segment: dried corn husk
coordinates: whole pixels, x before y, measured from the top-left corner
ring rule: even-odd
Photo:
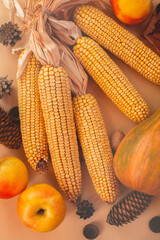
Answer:
[[[19,78],[23,72],[25,68],[29,58],[32,51],[36,57],[41,63],[43,65],[50,65],[56,67],[60,65],[65,69],[70,79],[71,84],[72,92],[77,95],[85,93],[87,86],[87,81],[88,79],[86,74],[78,60],[74,55],[67,46],[71,46],[75,44],[77,39],[82,36],[81,31],[73,22],[68,20],[72,12],[77,5],[91,3],[94,5],[99,6],[99,8],[104,9],[106,5],[104,0],[45,0],[27,0],[26,3],[25,10],[23,10],[17,0],[2,0],[6,7],[10,9],[11,14],[13,19],[14,12],[23,21],[23,25],[19,28],[22,32],[21,37],[23,38],[12,48],[13,54],[27,48],[27,50],[22,58],[20,59],[18,64],[19,66],[17,73],[17,78]]]

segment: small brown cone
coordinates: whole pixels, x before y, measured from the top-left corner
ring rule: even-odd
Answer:
[[[14,46],[17,41],[21,39],[20,34],[21,34],[21,30],[20,32],[17,24],[13,24],[10,20],[10,22],[2,24],[0,27],[0,43],[1,43],[6,46],[11,45],[9,46]]]
[[[90,202],[87,200],[82,200],[84,201],[79,201],[77,205],[77,209],[76,214],[80,216],[80,218],[86,219],[91,217],[95,211],[95,210],[92,203],[88,203]]]
[[[135,220],[147,207],[151,202],[151,200],[153,196],[135,191],[133,191],[124,198],[119,202],[113,206],[108,215],[107,218],[106,222],[112,225],[119,226],[130,222]]]
[[[8,114],[0,107],[0,143],[4,145],[9,148],[14,149],[19,149],[22,141],[21,139],[20,126],[19,122],[14,122]]]
[[[8,81],[7,76],[3,77],[0,77],[0,99],[2,99],[4,93],[6,93],[10,95],[11,95],[11,85],[13,81],[14,80],[9,80]]]

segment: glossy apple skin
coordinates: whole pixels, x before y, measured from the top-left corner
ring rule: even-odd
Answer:
[[[64,201],[61,194],[54,188],[51,186],[47,184],[37,184],[29,187],[24,191],[21,194],[18,199],[17,206],[17,212],[20,219],[23,223],[23,224],[32,229],[38,232],[48,232],[56,228],[63,220],[65,216],[66,210],[65,202]]]
[[[23,191],[26,187],[28,183],[28,171],[24,163],[19,159],[15,157],[6,157],[1,159],[0,160],[0,198],[7,199],[11,198],[17,195]]]
[[[118,19],[123,23],[130,25],[133,25],[138,24],[142,22],[147,18],[151,11],[152,7],[152,1],[150,0],[131,0],[133,1],[125,0],[110,0],[111,3],[115,14]]]

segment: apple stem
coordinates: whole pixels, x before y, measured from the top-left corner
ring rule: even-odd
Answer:
[[[45,211],[45,210],[41,208],[42,209],[40,209],[35,213],[38,215],[43,215]]]

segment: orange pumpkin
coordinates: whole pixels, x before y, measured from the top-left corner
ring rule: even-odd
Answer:
[[[123,185],[129,188],[152,195],[160,195],[160,107],[153,115],[131,130],[124,138],[120,144],[115,154],[114,159],[114,167],[115,173],[118,178]]]

